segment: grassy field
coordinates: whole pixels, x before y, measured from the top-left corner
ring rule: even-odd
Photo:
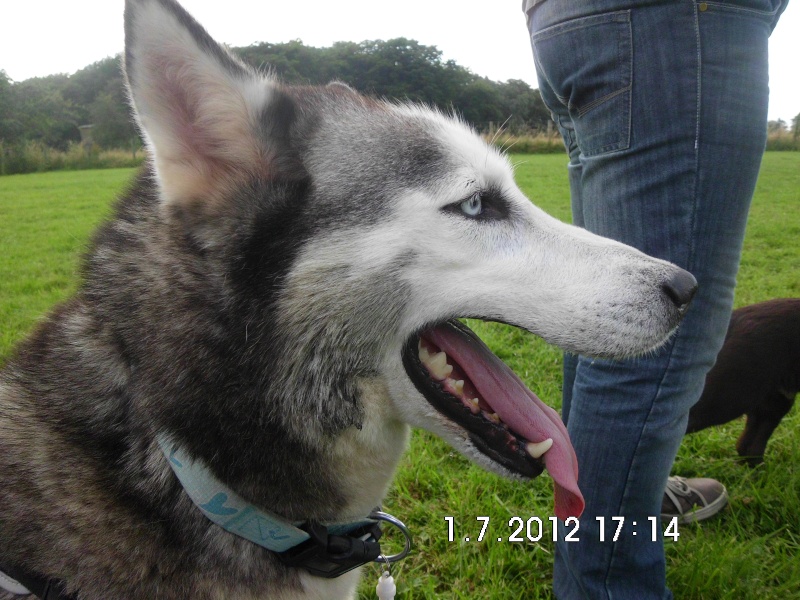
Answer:
[[[398,599],[551,599],[552,542],[522,543],[497,542],[497,537],[509,538],[509,518],[538,516],[545,522],[545,541],[550,535],[547,518],[552,514],[552,485],[546,475],[528,483],[509,482],[479,470],[436,438],[416,431],[384,508],[404,520],[414,534],[415,552],[393,570],[399,586]],[[699,525],[681,527],[679,541],[667,543],[669,584],[679,599],[800,599],[800,524],[800,412],[796,409],[786,417],[769,444],[765,464],[754,470],[737,464],[734,445],[743,423],[737,422],[688,437],[682,447],[674,471],[685,476],[710,476],[724,481],[731,495],[730,507],[718,518]],[[110,201],[132,175],[128,169],[0,177],[0,360],[48,308],[75,288],[79,254],[96,223],[107,213]],[[800,153],[767,153],[748,228],[736,302],[739,306],[777,297],[800,296]],[[472,323],[481,336],[546,402],[560,406],[560,353],[529,334],[503,326]],[[520,185],[539,205],[561,219],[570,219],[565,159],[562,155],[514,156]],[[457,538],[477,537],[481,524],[475,517],[491,517],[485,540],[481,542],[448,542],[446,516],[453,517]],[[373,598],[378,569],[366,568],[360,598]]]

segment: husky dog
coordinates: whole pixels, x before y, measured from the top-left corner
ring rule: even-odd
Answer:
[[[470,316],[520,326],[569,351],[608,357],[628,356],[658,347],[674,331],[696,288],[694,278],[677,267],[553,219],[532,205],[515,185],[509,162],[459,121],[423,107],[367,99],[341,84],[292,88],[247,67],[219,45],[173,0],[126,0],[125,70],[135,117],[148,146],[150,162],[118,204],[114,216],[99,230],[85,259],[80,290],[46,319],[7,363],[0,381],[0,568],[12,566],[59,583],[81,600],[190,599],[332,599],[353,597],[359,571],[332,578],[321,578],[209,520],[178,482],[160,439],[198,463],[241,499],[292,523],[339,523],[367,516],[382,500],[413,425],[431,430],[479,465],[506,476],[535,477],[546,467],[556,483],[556,514],[562,518],[582,511],[575,456],[561,421],[457,319]]]

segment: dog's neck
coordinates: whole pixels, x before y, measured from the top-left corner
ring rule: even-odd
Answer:
[[[334,442],[331,451],[331,465],[342,489],[358,492],[346,495],[342,515],[365,514],[377,504],[381,504],[409,438],[409,427],[395,417],[385,383],[379,379],[363,379],[358,382],[359,393],[363,399],[369,397],[369,401],[364,402],[365,412],[361,428],[350,428],[340,434]]]
[[[361,519],[382,503],[397,465],[407,445],[409,429],[395,414],[385,385],[381,379],[358,379],[356,384],[365,409],[361,427],[350,427],[336,435],[319,438],[313,447],[294,447],[293,438],[285,432],[260,430],[260,435],[249,438],[255,446],[248,448],[242,445],[242,439],[222,440],[212,446],[201,444],[198,450],[196,436],[183,437],[177,429],[165,436],[195,462],[205,467],[220,492],[230,495],[229,490],[249,503],[290,523],[301,523],[309,520],[328,523],[341,523]],[[234,472],[224,468],[235,462],[240,468]],[[238,459],[229,456],[231,449],[239,449]],[[213,460],[223,455],[222,469]]]

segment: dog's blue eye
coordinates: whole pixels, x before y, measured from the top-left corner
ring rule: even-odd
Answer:
[[[466,216],[473,217],[477,217],[481,215],[483,211],[482,199],[480,193],[475,193],[468,199],[463,201],[460,205],[461,210]]]

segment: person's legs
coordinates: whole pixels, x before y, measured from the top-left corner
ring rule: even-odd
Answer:
[[[656,540],[652,540],[650,519],[659,517],[666,480],[685,429],[688,412],[700,395],[705,377],[723,340],[730,312],[747,215],[765,143],[767,98],[767,41],[774,16],[770,0],[747,0],[747,8],[682,0],[652,3],[597,0],[575,3],[564,0],[547,0],[531,14],[530,27],[542,95],[557,120],[570,154],[569,172],[574,222],[596,233],[616,239],[690,270],[700,283],[698,293],[678,333],[666,345],[648,357],[614,362],[583,357],[565,357],[564,415],[580,464],[579,484],[586,500],[577,542],[558,542],[554,581],[558,598],[668,598],[660,520]],[[611,541],[617,525],[610,517],[625,517],[625,525],[616,542]],[[605,517],[605,541],[601,541],[599,517]]]

